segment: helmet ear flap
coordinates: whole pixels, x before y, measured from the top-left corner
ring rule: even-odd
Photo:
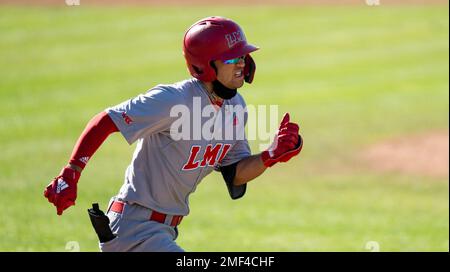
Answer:
[[[256,69],[256,64],[252,57],[251,58],[250,54],[247,54],[245,57],[244,77],[245,82],[250,83],[248,84],[252,83]]]
[[[214,65],[210,65],[210,67],[206,66],[207,67],[200,67],[196,65],[190,64],[190,68],[191,73],[194,77],[199,78],[204,81],[211,81],[215,80],[217,72],[216,68]]]

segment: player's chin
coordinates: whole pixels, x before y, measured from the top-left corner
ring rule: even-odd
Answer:
[[[233,80],[233,84],[235,89],[241,88],[244,84],[244,79],[243,77],[241,78],[236,78]]]

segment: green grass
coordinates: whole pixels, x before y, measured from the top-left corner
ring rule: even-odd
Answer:
[[[250,184],[246,196],[240,201],[230,201],[220,175],[214,174],[208,177],[191,197],[191,214],[182,221],[178,243],[188,251],[366,251],[366,242],[377,241],[382,251],[448,251],[449,215],[448,179],[373,172],[351,166],[351,156],[369,144],[395,136],[447,128],[449,121],[448,8],[438,6],[322,7],[127,7],[119,8],[67,7],[28,8],[0,6],[0,183],[2,215],[0,221],[0,251],[65,251],[66,242],[78,241],[82,251],[98,251],[95,235],[85,212],[91,202],[100,202],[104,208],[111,196],[117,193],[133,151],[119,135],[111,136],[91,161],[80,181],[78,202],[60,218],[42,195],[43,189],[66,162],[79,133],[94,114],[161,83],[171,83],[188,77],[181,51],[181,42],[185,29],[199,18],[218,14],[235,19],[243,26],[248,40],[262,47],[254,56],[258,66],[254,84],[246,86],[241,90],[248,104],[279,104],[280,110],[291,112],[292,118],[300,122],[306,145],[300,157],[287,164],[275,167]],[[347,164],[344,172],[326,166],[337,161]],[[252,142],[253,151],[257,151],[257,142]]]

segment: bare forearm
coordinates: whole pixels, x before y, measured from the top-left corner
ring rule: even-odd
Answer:
[[[237,166],[236,170],[236,174],[233,182],[236,186],[244,184],[254,179],[263,173],[267,169],[264,165],[261,158],[261,154],[256,154],[258,155],[253,155],[246,158],[240,161]]]

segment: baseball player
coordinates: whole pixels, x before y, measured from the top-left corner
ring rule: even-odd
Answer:
[[[91,157],[109,135],[119,131],[130,145],[136,142],[136,148],[131,162],[126,171],[124,183],[118,194],[111,199],[107,212],[114,239],[99,244],[101,251],[184,251],[175,242],[178,235],[177,227],[184,216],[189,215],[189,197],[195,190],[200,181],[214,170],[221,172],[232,199],[238,199],[246,193],[246,183],[260,175],[268,168],[279,162],[286,162],[301,151],[302,139],[299,134],[299,126],[289,120],[289,114],[285,114],[271,146],[268,150],[252,155],[246,138],[235,137],[187,137],[174,140],[174,123],[179,121],[179,117],[170,113],[177,105],[194,112],[196,107],[214,107],[213,118],[201,117],[200,123],[202,128],[211,125],[209,131],[215,135],[224,136],[226,124],[245,127],[246,115],[232,114],[226,110],[226,106],[245,106],[244,98],[236,91],[246,82],[252,83],[256,66],[250,54],[259,48],[248,43],[240,26],[231,20],[220,17],[208,17],[193,24],[185,33],[183,43],[183,52],[189,71],[193,78],[170,85],[158,85],[145,93],[103,111],[90,120],[76,143],[68,163],[45,189],[44,196],[55,206],[58,215],[74,204],[77,196],[77,183],[83,170]]]

